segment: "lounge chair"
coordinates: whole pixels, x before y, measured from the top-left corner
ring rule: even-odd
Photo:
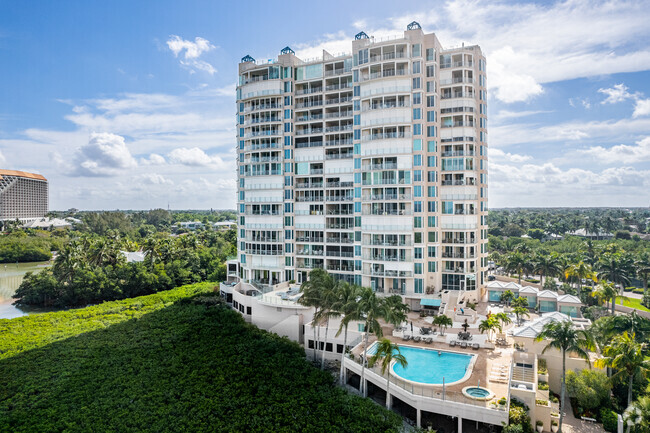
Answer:
[[[455,347],[456,346],[456,342],[457,341],[454,340],[450,341],[449,345],[452,347]]]
[[[402,338],[404,342],[405,341],[409,341],[411,338],[411,336],[406,334],[404,334]]]
[[[413,339],[414,342],[419,342],[421,341],[421,337],[418,335],[416,336],[414,336]]]
[[[426,337],[424,340],[425,343],[430,344],[432,343],[433,339],[430,337]]]
[[[468,347],[468,344],[467,343],[463,341],[463,342],[460,343],[460,347],[464,349]]]
[[[478,350],[480,346],[479,343],[473,343],[472,345],[472,349]]]

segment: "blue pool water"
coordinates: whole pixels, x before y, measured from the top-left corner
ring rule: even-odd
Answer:
[[[475,387],[474,388],[470,388],[465,391],[468,394],[474,397],[480,398],[484,398],[490,395],[490,391],[486,389]]]
[[[406,369],[396,363],[393,366],[393,373],[401,378],[415,382],[430,384],[442,384],[443,380],[447,384],[461,380],[465,375],[471,360],[474,355],[469,355],[442,351],[432,350],[403,346],[399,346],[402,355],[404,355],[408,363]],[[370,355],[376,350],[374,345],[368,351]]]

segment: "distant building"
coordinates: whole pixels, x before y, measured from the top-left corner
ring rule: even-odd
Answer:
[[[614,234],[606,232],[600,232],[596,233],[588,232],[584,229],[579,229],[573,232],[567,233],[570,235],[581,237],[593,240],[603,240],[612,239],[614,236]]]
[[[143,262],[145,258],[145,254],[141,251],[131,252],[125,251],[121,251],[122,255],[126,258],[127,263],[138,262]]]
[[[212,224],[212,225],[215,230],[222,231],[226,231],[231,228],[236,226],[236,222],[232,221],[222,221],[220,222],[216,222]]]
[[[178,229],[195,230],[203,228],[204,224],[198,221],[194,221],[192,222],[179,222],[173,226]]]
[[[47,179],[41,175],[19,171],[0,169],[0,221],[11,221],[18,220],[23,223],[27,223],[45,217],[48,211],[49,200]]]
[[[28,221],[27,223],[23,224],[23,228],[43,229],[58,228],[67,228],[72,227],[73,224],[76,224],[81,222],[80,220],[73,218],[67,218],[63,219],[57,218],[48,218],[44,217]]]

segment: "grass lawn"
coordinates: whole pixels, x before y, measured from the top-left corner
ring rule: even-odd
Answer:
[[[650,311],[650,309],[647,308],[642,305],[641,304],[641,299],[635,298],[630,298],[627,300],[623,300],[623,305],[627,307],[633,308],[644,311]]]

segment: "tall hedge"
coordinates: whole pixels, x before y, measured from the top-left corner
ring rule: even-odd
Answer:
[[[314,368],[305,361],[303,349],[296,344],[246,324],[237,313],[218,303],[209,285],[202,284],[72,311],[51,313],[0,321],[0,431],[23,432],[258,432],[353,432],[357,431],[396,432],[402,424],[400,418],[369,400],[350,395],[333,385],[332,376]]]

